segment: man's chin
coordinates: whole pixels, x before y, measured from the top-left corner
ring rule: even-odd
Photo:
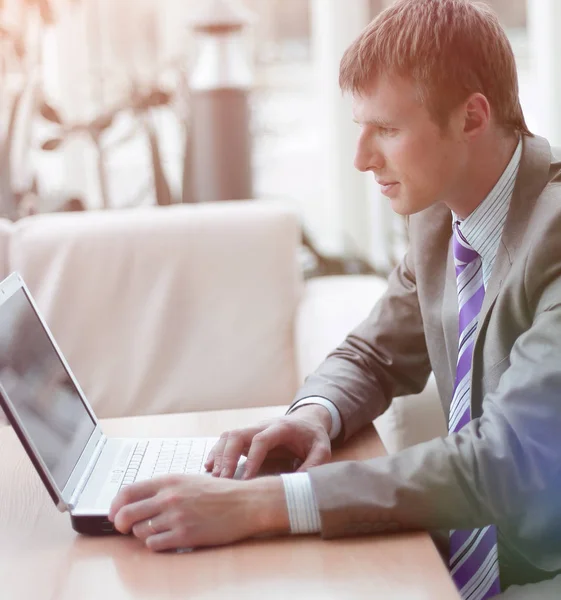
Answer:
[[[426,206],[421,203],[413,203],[409,201],[405,198],[397,197],[390,200],[392,210],[397,214],[404,216],[410,216],[420,212],[427,208],[431,205]]]
[[[413,209],[411,205],[402,199],[398,198],[393,198],[390,202],[392,210],[397,214],[404,216],[409,216],[419,211]]]

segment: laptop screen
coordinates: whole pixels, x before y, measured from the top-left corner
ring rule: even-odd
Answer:
[[[62,490],[95,428],[95,424],[29,300],[23,288],[19,289],[0,306],[0,381],[19,418],[58,487]]]

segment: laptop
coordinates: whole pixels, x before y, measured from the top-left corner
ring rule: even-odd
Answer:
[[[106,437],[96,416],[49,330],[21,276],[14,272],[0,284],[0,404],[58,509],[70,513],[72,525],[76,532],[95,535],[115,533],[113,525],[107,518],[112,500],[122,488],[133,483],[169,473],[206,473],[203,462],[218,438],[161,438],[139,439]],[[241,477],[245,458],[241,458],[235,477]]]

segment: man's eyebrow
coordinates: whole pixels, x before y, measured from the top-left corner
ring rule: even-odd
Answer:
[[[394,124],[389,121],[385,119],[379,118],[370,119],[364,122],[361,122],[354,118],[353,117],[353,122],[360,125],[361,124],[371,125],[375,126],[379,128],[389,128],[394,127]]]

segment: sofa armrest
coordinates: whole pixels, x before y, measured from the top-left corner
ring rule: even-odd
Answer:
[[[343,276],[330,276],[314,278],[306,282],[303,297],[298,310],[296,325],[296,352],[299,381],[301,384],[307,375],[315,370],[330,352],[341,343],[352,329],[367,317],[375,304],[385,291],[387,286],[386,280],[380,277],[365,275],[347,275]]]
[[[297,358],[299,382],[303,382],[305,377],[319,366],[328,354],[343,341],[347,334],[367,316],[386,289],[387,283],[383,278],[367,275],[350,275],[314,278],[306,283],[304,296],[300,305],[296,327]],[[446,425],[435,382],[432,375],[424,391],[419,394],[395,398],[388,409],[374,422],[388,452],[392,453],[408,446],[446,434]]]

